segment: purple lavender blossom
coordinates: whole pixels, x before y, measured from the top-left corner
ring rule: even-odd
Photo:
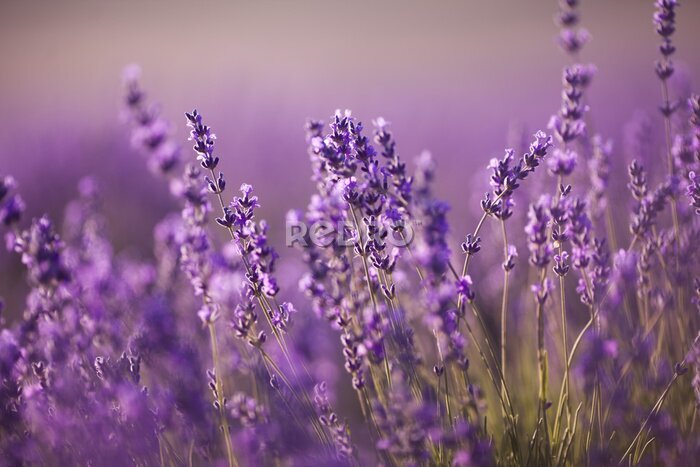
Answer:
[[[319,419],[323,425],[329,428],[331,432],[339,460],[349,460],[356,456],[355,448],[350,437],[348,424],[345,422],[341,422],[338,416],[332,409],[328,396],[326,383],[323,382],[316,385],[314,389],[314,401],[318,413]]]
[[[552,130],[561,144],[565,145],[570,143],[585,133],[586,125],[583,116],[588,110],[588,106],[583,103],[583,94],[596,71],[595,67],[588,65],[575,64],[564,69],[562,81],[564,85],[562,96],[562,105],[558,113],[550,118],[548,127]],[[562,152],[560,157],[570,161],[572,157],[570,153]],[[568,162],[569,165],[574,162]]]
[[[524,231],[528,236],[528,248],[530,251],[530,263],[539,269],[545,269],[551,260],[553,252],[551,246],[548,242],[547,234],[548,226],[550,221],[549,208],[551,201],[549,197],[543,195],[535,204],[531,205],[528,215],[529,221]]]
[[[168,123],[160,117],[158,108],[146,102],[146,96],[140,85],[140,68],[132,65],[123,72],[123,79],[125,90],[125,102],[127,118],[133,126],[132,135],[132,144],[149,158],[148,164],[152,171],[166,175],[173,174],[180,161],[180,147],[172,140]]]

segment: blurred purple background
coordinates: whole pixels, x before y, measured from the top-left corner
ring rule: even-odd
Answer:
[[[178,138],[187,146],[183,112],[197,107],[216,131],[222,167],[232,187],[244,181],[254,184],[278,244],[283,236],[284,213],[292,207],[305,207],[311,189],[303,126],[308,117],[327,119],[338,108],[349,108],[366,123],[381,115],[392,123],[401,156],[411,162],[424,148],[432,151],[439,163],[439,193],[451,202],[453,235],[461,237],[477,214],[472,174],[508,145],[507,131],[514,125],[533,130],[543,128],[560,103],[561,71],[567,60],[556,46],[555,1],[327,1],[189,2],[182,1],[46,2],[4,0],[0,6],[0,139],[0,173],[14,173],[32,216],[46,212],[59,219],[66,202],[74,196],[76,182],[85,174],[94,174],[102,183],[108,217],[116,246],[148,254],[153,224],[173,208],[164,186],[146,171],[144,160],[130,147],[127,127],[120,121],[121,71],[126,64],[137,63],[143,68],[143,84],[151,99],[160,103]],[[588,94],[593,128],[621,144],[622,127],[638,109],[655,117],[660,90],[653,68],[658,40],[651,23],[653,2],[636,0],[582,1],[582,24],[594,38],[584,49],[580,60],[594,63],[599,71]],[[700,2],[688,0],[679,9],[676,63],[690,75],[699,76]],[[22,281],[17,263],[2,252],[0,270],[4,295]]]

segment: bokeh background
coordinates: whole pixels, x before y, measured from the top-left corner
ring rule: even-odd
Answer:
[[[130,147],[127,126],[121,121],[121,72],[126,64],[140,64],[150,99],[159,102],[177,137],[187,147],[183,112],[197,107],[216,131],[223,170],[233,188],[244,180],[255,185],[278,247],[283,241],[286,210],[304,207],[312,190],[303,127],[309,117],[326,119],[338,108],[349,108],[365,123],[381,115],[392,123],[400,154],[409,161],[428,148],[438,160],[439,194],[452,203],[451,220],[455,239],[465,233],[479,212],[472,193],[480,194],[487,181],[486,171],[477,183],[472,175],[508,145],[511,129],[542,129],[560,104],[561,70],[567,60],[555,45],[554,0],[424,1],[170,1],[0,1],[0,173],[14,174],[32,215],[47,213],[60,220],[64,204],[75,195],[76,182],[85,174],[95,175],[103,187],[105,207],[116,247],[138,255],[149,255],[153,225],[174,207],[163,184],[146,171],[143,158]],[[651,23],[652,0],[593,0],[581,2],[582,25],[593,35],[580,60],[596,64],[598,73],[588,95],[593,127],[622,146],[624,125],[638,112],[647,112],[655,119],[660,87],[652,69],[658,40]],[[682,76],[700,76],[700,1],[686,0],[679,9],[676,61],[681,71],[677,87],[699,87]],[[6,297],[9,309],[21,310],[23,283],[17,258],[0,252],[0,294]]]

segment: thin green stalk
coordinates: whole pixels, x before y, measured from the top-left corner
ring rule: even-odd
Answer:
[[[516,459],[520,459],[521,455],[518,442],[517,433],[517,429],[515,425],[515,414],[509,398],[506,400],[501,393],[499,383],[500,377],[497,379],[489,363],[487,358],[482,349],[468,321],[465,318],[464,322],[470,336],[475,345],[479,355],[489,376],[489,379],[494,386],[503,411],[511,414],[505,417],[504,422],[506,426],[504,431],[508,436],[511,442],[512,449]],[[508,396],[507,391],[505,396]]]
[[[555,441],[558,436],[560,426],[559,411],[566,407],[567,420],[569,420],[571,415],[570,398],[570,381],[568,359],[568,336],[567,338],[568,329],[567,325],[568,323],[566,309],[566,301],[565,280],[564,276],[558,274],[559,282],[560,296],[562,339],[565,366],[564,369],[564,376],[563,393],[558,403],[557,414],[553,434]],[[560,239],[558,242],[558,255],[563,256],[563,246]],[[563,186],[564,182],[563,175],[559,175],[558,180],[558,185]],[[558,197],[561,199],[562,194],[559,188],[557,188]],[[560,226],[557,224],[557,232],[561,238]]]
[[[356,215],[354,207],[350,204],[350,210],[357,233],[360,244],[361,258],[363,266],[366,282],[372,303],[375,314],[378,313],[377,301],[371,282],[363,238],[361,228]],[[389,388],[392,386],[391,379],[391,373],[389,365],[387,353],[384,351],[384,368],[386,381]]]
[[[588,426],[589,428],[586,434],[585,445],[585,450],[588,461],[586,462],[590,465],[590,457],[589,459],[590,451],[590,446],[592,438],[593,428],[593,422],[598,393],[596,389],[594,389],[591,401],[590,413]]]
[[[223,384],[223,374],[221,370],[216,331],[213,323],[209,323],[210,340],[212,356],[216,377],[215,383],[217,392],[217,401],[219,409],[220,422],[224,438],[228,463],[230,467],[238,467],[238,463],[234,456],[230,437],[229,426],[225,410],[224,399],[223,395],[224,391]]]
[[[409,242],[407,241],[405,235],[401,230],[400,234],[403,244],[405,244],[411,258],[415,262],[416,262],[414,254]],[[417,272],[418,276],[423,287],[426,288],[424,281],[424,276],[420,267],[417,263],[415,268]]]
[[[445,396],[446,410],[448,418],[449,423],[452,427],[453,421],[451,407],[450,399],[449,374],[449,363],[446,363],[444,367],[444,374],[445,392]]]
[[[538,371],[539,390],[538,399],[538,409],[539,415],[543,421],[543,426],[547,459],[550,459],[550,449],[551,449],[548,430],[546,408],[547,399],[546,395],[547,391],[548,369],[547,356],[544,338],[544,303],[539,300],[536,308],[537,330],[537,349]],[[545,288],[546,273],[546,269],[543,268],[540,277],[540,286]]]
[[[485,221],[488,215],[485,211],[481,217],[472,235],[474,239],[476,239],[482,228]],[[468,271],[468,267],[471,260],[471,255],[467,254],[466,253],[465,258],[463,265],[461,277],[466,276]],[[493,201],[495,203],[499,201],[506,193],[505,191],[495,197]],[[461,295],[458,299],[458,309],[461,309],[462,301]]]
[[[678,378],[678,374],[674,372],[674,375],[667,385],[662,393],[643,422],[639,430],[620,460],[619,464],[623,463],[625,458],[630,454],[645,430],[649,422],[654,415],[656,413],[660,410],[670,390],[675,382]]]
[[[505,375],[506,375],[507,323],[508,295],[508,289],[510,270],[509,268],[505,266],[509,259],[507,232],[505,222],[505,220],[501,219],[501,228],[504,250],[504,282],[502,296],[500,323],[501,328],[500,345],[500,357],[502,378],[501,381],[501,391],[505,393],[506,384]]]

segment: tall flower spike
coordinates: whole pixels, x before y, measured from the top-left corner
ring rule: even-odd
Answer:
[[[345,460],[355,458],[355,448],[350,437],[349,430],[347,423],[341,422],[338,416],[332,409],[327,393],[327,386],[325,382],[321,382],[314,387],[314,402],[321,424],[326,427],[331,433],[336,449],[336,453],[340,460]]]
[[[171,138],[168,122],[160,117],[160,112],[158,108],[147,103],[145,93],[142,89],[140,83],[141,70],[133,64],[125,69],[123,75],[123,81],[125,90],[124,101],[127,117],[132,125],[132,144],[142,152],[149,159],[148,164],[150,169],[154,172],[166,175],[171,175],[180,163],[180,148]]]
[[[214,147],[214,141],[216,137],[208,126],[203,124],[201,116],[196,109],[191,113],[186,113],[187,125],[191,130],[189,140],[194,142],[193,148],[197,154],[197,160],[204,169],[213,170],[218,166],[219,158],[213,155]]]
[[[585,133],[585,124],[583,117],[588,108],[582,101],[584,91],[589,84],[596,70],[594,66],[588,65],[575,64],[564,69],[562,81],[563,82],[562,105],[558,113],[550,118],[549,128],[553,130],[559,142],[566,145]],[[558,159],[563,159],[571,161],[565,164],[565,168],[575,162],[569,154],[564,151]]]
[[[585,29],[579,27],[578,0],[559,0],[559,9],[555,17],[555,21],[561,29],[557,41],[560,48],[568,55],[575,57],[581,49],[590,39],[590,33]]]
[[[378,117],[373,123],[376,129],[374,135],[374,142],[382,147],[381,156],[388,160],[386,167],[387,172],[391,175],[394,188],[400,201],[407,203],[411,201],[412,193],[413,178],[407,175],[406,164],[399,159],[396,150],[396,143],[393,138],[393,134],[389,131],[389,123],[384,118]]]
[[[672,42],[672,36],[675,31],[675,20],[676,18],[675,9],[678,5],[677,0],[656,0],[655,5],[656,10],[653,16],[653,21],[657,34],[661,37],[662,43],[658,46],[662,56],[661,60],[657,61],[655,65],[657,76],[663,81],[667,80],[674,72],[674,67],[670,57],[675,53],[675,47]]]
[[[520,186],[519,182],[525,179],[538,167],[552,145],[552,137],[547,135],[543,131],[539,131],[533,135],[534,139],[529,148],[528,152],[523,155],[521,160],[515,163],[513,149],[507,149],[502,159],[492,159],[487,168],[493,171],[490,181],[492,191],[486,193],[485,197],[481,202],[482,209],[486,215],[492,215],[504,220],[511,216],[513,204],[512,197],[515,190]],[[464,248],[469,245],[463,245],[464,252],[469,253]]]
[[[197,155],[197,160],[202,168],[208,171],[209,175],[203,178],[208,191],[217,197],[221,206],[222,215],[216,218],[216,222],[229,231],[237,251],[243,258],[247,269],[246,277],[255,295],[264,294],[268,297],[274,297],[280,290],[273,275],[277,254],[267,241],[267,225],[266,221],[254,222],[255,210],[259,205],[257,196],[253,195],[253,187],[245,182],[240,187],[241,196],[235,196],[229,205],[225,207],[222,195],[226,187],[226,181],[222,172],[216,176],[214,170],[218,167],[219,157],[214,154],[216,137],[209,126],[204,123],[201,115],[196,109],[186,115],[187,125],[190,129],[190,139],[193,143],[193,149]],[[267,310],[270,319],[276,319],[279,325],[286,328],[292,315],[271,308]]]

